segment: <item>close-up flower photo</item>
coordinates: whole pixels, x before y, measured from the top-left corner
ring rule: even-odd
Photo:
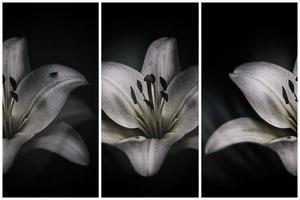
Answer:
[[[182,16],[174,17],[176,11],[181,5],[184,12],[192,12],[196,17],[198,4],[153,4],[103,4],[101,8],[104,12],[103,23],[103,37],[108,36],[102,50],[104,53],[102,61],[102,152],[103,196],[197,196],[197,172],[198,132],[198,88],[197,40],[180,40],[185,35],[194,35],[190,31],[198,28],[196,23],[183,23],[190,17],[181,18],[182,21],[175,21]],[[110,9],[118,10],[124,6],[132,10],[157,11],[157,18],[151,18],[147,15],[125,29],[123,33],[129,36],[119,35],[107,24],[113,24],[113,19],[109,17]],[[137,11],[127,15],[120,15],[127,25],[141,13]],[[188,51],[194,50],[191,54],[196,56],[186,64]],[[121,191],[124,187],[118,186],[126,181],[126,188],[132,187],[136,190]],[[173,12],[167,15],[162,11],[168,7],[174,8]],[[110,46],[115,46],[119,53],[109,54]],[[193,45],[193,42],[197,48],[183,49],[184,45]],[[183,33],[178,30],[183,25],[189,27]],[[168,27],[164,28],[160,25],[169,20]],[[133,53],[133,49],[141,49],[140,54]],[[111,183],[118,191],[108,189]],[[106,178],[107,174],[116,173],[110,177],[110,182]],[[146,33],[148,28],[153,29],[154,33]],[[182,185],[182,191],[177,191],[178,185]],[[178,175],[177,177],[169,178],[173,173]],[[113,180],[118,178],[120,183],[116,184]],[[116,174],[122,174],[115,178]],[[193,21],[197,21],[197,17]],[[183,185],[187,181],[187,185]]]
[[[62,4],[14,4],[6,3],[4,8],[3,70],[2,80],[3,86],[3,183],[3,196],[14,197],[81,196],[97,196],[98,184],[98,154],[97,107],[97,76],[91,76],[97,73],[97,45],[90,45],[87,41],[77,43],[78,47],[71,51],[74,38],[65,39],[62,34],[57,34],[58,30],[66,33],[73,32],[72,26],[79,20],[89,20],[88,17],[97,16],[97,4],[84,5]],[[79,9],[86,12],[92,12],[88,15],[79,17],[64,27],[56,20],[71,21],[63,15],[74,15]],[[97,42],[97,32],[91,34],[88,28],[97,30],[97,17],[94,22],[86,26],[86,32],[79,33],[93,35]],[[90,48],[88,54],[79,56],[74,60],[74,55],[82,53],[80,47]],[[40,20],[35,20],[30,17],[19,17],[25,12],[31,11],[32,16]],[[87,186],[82,188],[84,181]],[[55,11],[55,15],[49,14]],[[95,61],[87,61],[91,59]]]
[[[297,103],[298,99],[297,92],[297,3],[249,3],[217,4],[203,3],[202,9],[202,101],[202,197],[297,197]],[[235,16],[239,16],[238,21]],[[280,16],[276,15],[280,12]]]

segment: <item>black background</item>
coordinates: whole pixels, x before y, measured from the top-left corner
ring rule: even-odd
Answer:
[[[260,119],[248,103],[242,93],[230,79],[228,75],[235,67],[246,62],[255,61],[265,61],[275,63],[292,71],[297,54],[297,3],[282,4],[278,3],[244,3],[240,4],[232,3],[203,3],[202,8],[202,153],[209,137],[217,127],[228,121],[235,118],[248,116],[256,119]],[[272,197],[297,196],[297,177],[291,175],[286,171],[279,158],[273,151],[258,145],[245,143],[236,145],[210,155],[202,155],[202,196],[219,197]]]
[[[141,69],[146,51],[149,45],[155,40],[162,37],[173,37],[177,38],[180,61],[183,68],[189,67],[198,63],[198,4],[194,3],[134,3],[128,3],[124,4],[116,3],[102,3],[102,60],[119,62],[127,65],[139,70]],[[102,144],[102,196],[110,196],[119,197],[132,196],[198,196],[198,151],[192,150],[185,150],[167,156],[159,173],[152,177],[142,177],[135,172],[126,156],[120,151],[108,145]]]
[[[75,3],[71,4],[55,3],[48,4],[18,3],[5,3],[3,6],[3,26],[4,40],[13,37],[26,37],[28,44],[28,48],[31,66],[34,69],[42,65],[47,64],[57,63],[65,65],[77,70],[84,75],[90,84],[77,89],[72,94],[78,96],[89,106],[93,113],[94,119],[72,127],[81,135],[90,152],[90,165],[85,167],[74,164],[52,153],[42,150],[35,150],[22,154],[18,154],[12,167],[9,171],[3,178],[3,188],[4,196],[92,196],[98,196],[98,36],[98,4],[92,3],[81,4]]]

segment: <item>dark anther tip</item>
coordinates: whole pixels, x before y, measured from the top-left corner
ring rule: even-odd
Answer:
[[[288,97],[286,91],[284,87],[282,87],[282,94],[286,104],[290,103],[289,102]]]
[[[162,91],[160,92],[163,99],[167,102],[168,102],[168,94]]]
[[[144,101],[153,111],[154,107],[152,102],[145,99],[144,100]]]
[[[294,92],[294,85],[292,81],[290,80],[288,80],[289,87],[292,92],[293,94]]]
[[[3,74],[2,77],[3,85],[5,82],[5,76]]]
[[[148,83],[154,83],[155,81],[155,76],[153,74],[149,74],[144,77],[144,81]]]
[[[132,87],[130,87],[131,91],[131,96],[133,100],[134,104],[137,104],[137,99],[134,91]]]
[[[297,77],[296,76],[295,81],[297,81]]]
[[[151,73],[152,83],[154,83],[156,79],[155,78],[154,74]]]
[[[9,77],[10,83],[14,91],[17,89],[17,84],[15,80],[15,78],[14,80],[11,76],[10,79]]]
[[[56,77],[58,74],[58,72],[51,72],[50,75],[52,77]]]
[[[161,85],[164,90],[167,90],[168,85],[167,84],[167,83],[163,77],[160,77],[160,81]]]
[[[17,102],[18,100],[18,95],[13,91],[10,92],[13,99]]]
[[[137,81],[137,86],[140,92],[142,93],[143,92],[143,88],[141,83],[138,79]]]

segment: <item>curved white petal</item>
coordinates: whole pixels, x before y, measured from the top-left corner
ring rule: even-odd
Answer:
[[[27,142],[29,140],[35,135],[31,133],[29,133],[20,132],[16,134],[15,137],[9,140],[7,139],[3,139],[3,173],[6,173],[10,168],[16,156],[23,144]]]
[[[179,72],[180,72],[180,66],[177,49],[177,43],[175,38],[160,38],[152,43],[149,47],[146,54],[141,72],[145,75],[153,73],[157,78],[162,77],[169,83],[174,76]]]
[[[152,176],[157,173],[162,165],[165,158],[171,146],[177,141],[182,138],[182,134],[174,133],[175,132],[170,132],[160,139],[148,139],[142,136],[133,137],[122,140],[118,142],[115,146],[120,149],[126,154],[137,173],[143,176]]]
[[[16,92],[19,97],[19,101],[14,104],[13,111],[13,116],[16,120],[16,122],[23,118],[28,118],[27,123],[23,126],[22,131],[26,132],[37,133],[41,131],[51,123],[57,115],[63,106],[70,92],[75,88],[88,83],[86,79],[78,72],[70,68],[60,65],[54,64],[56,65],[49,65],[38,68],[27,75],[21,82]]]
[[[209,139],[205,147],[205,153],[212,153],[223,149],[231,145],[246,142],[256,143],[258,144],[265,145],[269,144],[272,140],[284,137],[289,135],[288,130],[284,130],[273,127],[266,123],[249,118],[243,117],[245,118],[238,118],[225,123],[216,130]]]
[[[297,75],[297,60],[296,60],[294,65],[293,72],[296,77]]]
[[[249,118],[237,118],[226,123],[217,129],[209,139],[205,147],[205,153],[212,153],[223,149],[231,145],[245,142],[256,143],[270,148],[278,154],[287,170],[292,174],[295,175],[297,174],[297,140],[295,136],[291,136],[291,131],[286,129],[286,130],[276,128],[266,123],[257,121]]]
[[[185,136],[172,146],[171,150],[173,151],[171,152],[177,152],[177,151],[189,148],[198,150],[199,148],[199,139],[198,128],[195,128],[194,130],[187,134]]]
[[[70,95],[63,107],[55,119],[56,122],[60,121],[60,122],[64,121],[68,123],[69,124],[75,124],[88,120],[92,119],[94,117],[92,112],[90,108],[80,99],[72,95]]]
[[[142,135],[141,131],[138,129],[129,129],[121,126],[111,120],[102,118],[102,142],[105,143],[113,145],[117,143],[121,140],[128,138],[137,136]]]
[[[163,115],[166,119],[166,120],[172,128],[169,129],[169,131],[176,132],[181,132],[183,135],[191,131],[198,126],[198,68],[196,65],[185,70],[179,74],[173,79],[168,87],[166,92],[168,93],[169,97],[169,101],[165,103],[163,110]],[[170,120],[176,120],[176,123],[172,127]]]
[[[230,77],[242,91],[250,104],[258,114],[267,122],[274,126],[281,128],[290,128],[295,129],[295,127],[288,118],[296,118],[297,103],[295,96],[292,92],[289,85],[289,81],[291,81],[294,87],[294,91],[297,92],[297,87],[296,76],[292,73],[276,65],[268,63],[262,62],[255,62],[242,65],[235,69],[233,74],[230,74]],[[284,90],[290,103],[286,103],[283,93],[283,89]]]
[[[142,96],[138,91],[137,84],[137,79],[142,83],[144,91],[146,87],[144,83],[142,74],[134,69],[129,67],[122,64],[111,62],[103,62],[102,65],[102,108],[104,111],[112,120],[121,125],[128,128],[138,128],[139,125],[136,119],[136,110],[139,109],[138,105],[134,104],[133,100],[131,96],[131,92],[130,87],[134,89],[136,96],[138,102],[143,106],[144,104]]]
[[[26,74],[30,72],[29,57],[28,59],[27,47],[25,38],[11,38],[3,42],[3,73],[6,79],[10,77],[14,78],[17,83],[19,83]]]
[[[272,144],[269,144],[269,147],[276,152],[279,156],[288,172],[295,176],[297,175],[297,138],[292,136],[288,136],[290,137],[286,137],[275,140],[270,143]]]
[[[28,150],[36,148],[44,149],[57,154],[70,161],[80,165],[89,165],[89,153],[87,148],[84,142],[80,136],[71,126],[66,123],[55,123],[43,131],[38,134],[31,140],[23,146],[24,150]]]

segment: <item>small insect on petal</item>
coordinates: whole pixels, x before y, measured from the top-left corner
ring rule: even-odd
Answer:
[[[160,77],[160,81],[161,85],[164,90],[167,90],[168,85],[167,84],[167,83],[163,77]]]
[[[138,79],[137,81],[137,86],[140,92],[142,93],[143,91],[143,87],[140,81]]]
[[[17,84],[15,80],[11,77],[9,78],[10,82],[10,83],[14,91],[17,89]]]
[[[131,91],[131,96],[133,100],[134,104],[137,104],[137,99],[134,91],[132,87],[130,87]]]
[[[51,72],[50,75],[52,77],[57,77],[58,73],[59,72]]]
[[[18,95],[13,91],[10,92],[13,99],[17,102],[18,100]]]
[[[163,99],[167,102],[168,102],[168,94],[162,91],[160,92]]]
[[[288,82],[290,90],[292,91],[293,94],[294,92],[294,86],[293,82],[289,80]]]
[[[286,91],[284,87],[282,87],[282,94],[286,104],[290,103],[289,102],[288,97]]]
[[[145,99],[144,100],[145,102],[153,111],[154,107],[152,102]]]

